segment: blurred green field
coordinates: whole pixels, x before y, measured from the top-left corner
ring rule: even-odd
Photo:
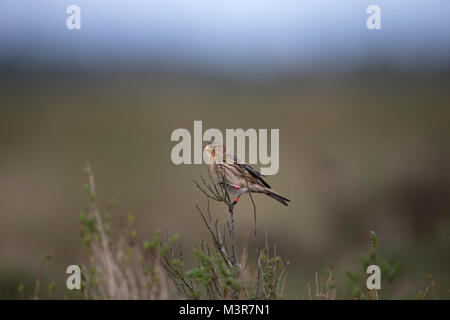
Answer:
[[[389,293],[396,297],[415,297],[426,285],[426,273],[433,276],[442,295],[450,288],[450,88],[449,81],[431,77],[368,78],[352,77],[311,77],[284,79],[257,83],[181,75],[152,75],[144,74],[107,74],[102,76],[62,75],[22,78],[1,78],[0,84],[0,298],[18,298],[17,286],[24,282],[29,294],[43,256],[52,251],[55,257],[46,267],[43,282],[55,281],[59,299],[68,293],[65,287],[65,268],[82,260],[77,213],[88,205],[82,190],[85,177],[80,170],[88,160],[93,165],[100,201],[106,204],[111,197],[119,201],[114,218],[132,211],[137,218],[139,238],[149,238],[156,228],[179,234],[184,250],[190,253],[198,240],[208,235],[194,209],[195,204],[204,204],[204,199],[192,182],[207,166],[172,164],[170,133],[177,128],[193,129],[193,120],[203,120],[203,128],[280,128],[280,171],[267,179],[273,188],[293,200],[288,209],[267,197],[256,197],[260,234],[267,229],[270,241],[276,243],[280,254],[289,262],[286,298],[300,298],[306,294],[306,281],[313,281],[314,272],[325,272],[332,265],[338,276],[337,298],[348,298],[350,289],[344,275],[347,269],[359,269],[359,255],[368,248],[369,232],[375,229],[380,237],[380,254],[401,264],[401,274]],[[238,241],[241,246],[251,241],[253,217],[249,197],[243,197],[236,211]],[[216,213],[226,215],[215,205]]]

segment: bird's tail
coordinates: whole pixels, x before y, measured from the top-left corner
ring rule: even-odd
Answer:
[[[288,202],[290,202],[290,200],[283,196],[277,193],[270,189],[266,188],[264,193],[273,198],[281,203],[286,206],[288,206]]]

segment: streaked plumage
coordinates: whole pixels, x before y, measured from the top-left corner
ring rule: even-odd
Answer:
[[[215,142],[211,142],[204,148],[211,161],[211,172],[217,183],[218,183],[226,187],[229,193],[235,196],[236,198],[233,204],[237,203],[241,195],[248,192],[250,188],[251,193],[260,193],[265,194],[275,199],[281,203],[287,206],[290,200],[283,196],[273,191],[268,183],[264,180],[262,175],[248,164],[242,162],[236,157],[227,153],[224,145]]]

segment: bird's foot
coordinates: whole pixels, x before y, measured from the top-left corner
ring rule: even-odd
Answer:
[[[233,201],[229,207],[229,212],[232,213],[233,213],[234,208],[238,201],[239,201],[239,197],[236,197],[234,201]]]

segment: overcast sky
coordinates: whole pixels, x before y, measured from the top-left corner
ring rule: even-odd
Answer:
[[[369,63],[379,59],[400,65],[417,64],[434,65],[450,61],[450,0],[374,0],[370,1],[358,0],[270,0],[70,0],[0,0],[0,62],[15,61],[39,63],[96,64],[144,62],[152,63],[157,62],[172,64],[201,65],[218,69],[264,67],[270,69],[306,68],[312,65],[340,64],[344,62]],[[369,31],[366,27],[366,9],[371,3],[381,7],[381,30]],[[81,7],[81,30],[70,30],[66,28],[67,8],[71,3]]]

